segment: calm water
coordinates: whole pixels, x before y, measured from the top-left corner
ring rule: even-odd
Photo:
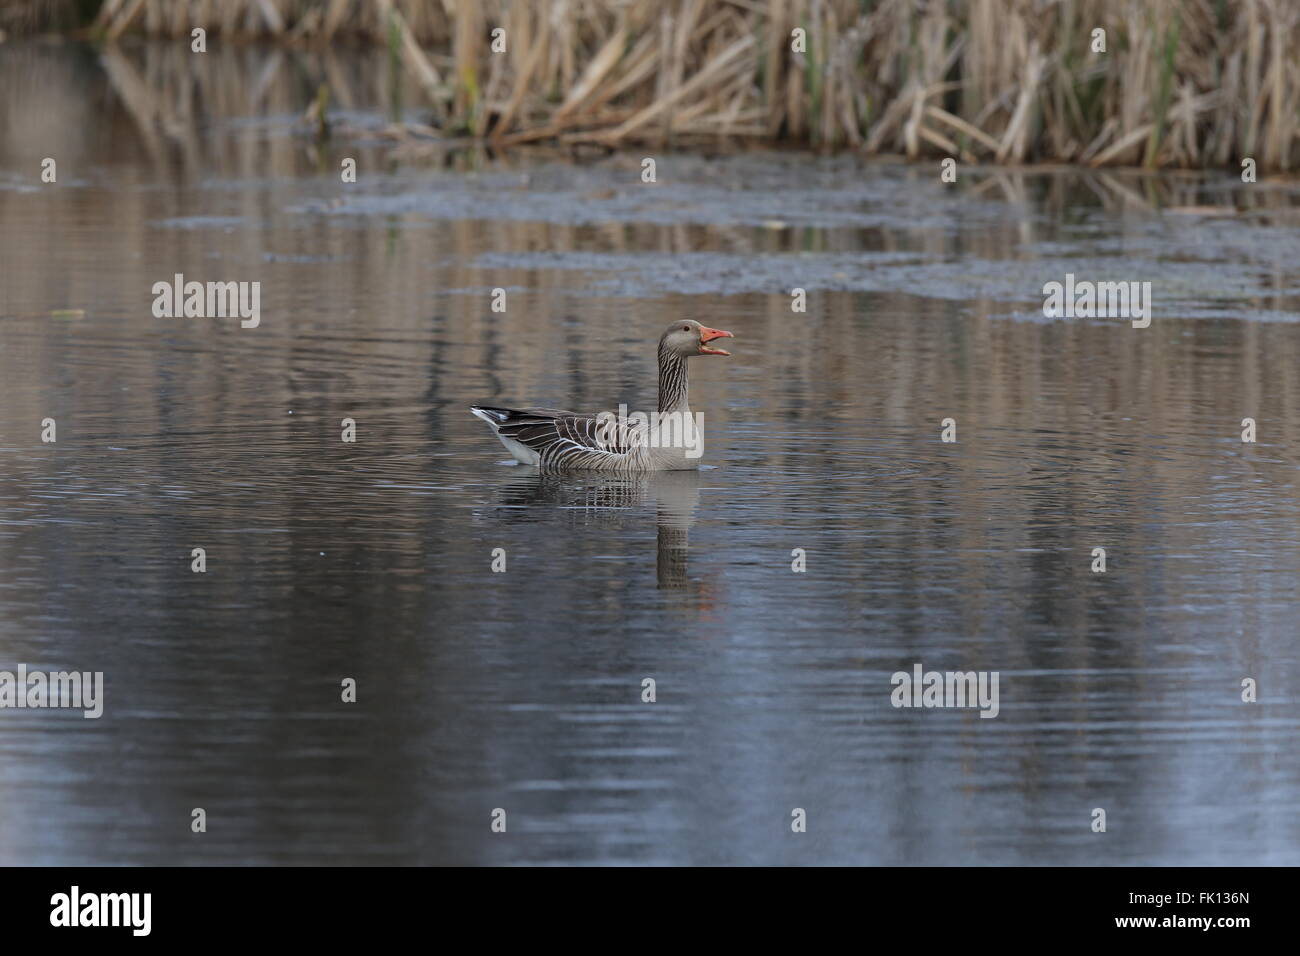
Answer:
[[[382,57],[215,51],[204,59],[152,46],[113,52],[7,44],[0,53],[0,668],[104,671],[106,714],[0,709],[0,863],[431,863],[1300,864],[1300,188],[1280,181],[967,170],[953,187],[931,169],[799,156],[716,157],[656,152],[658,184],[640,183],[640,156],[485,155],[382,140],[383,116],[419,100],[392,101]],[[695,361],[691,404],[705,415],[706,469],[641,479],[547,478],[517,466],[465,406],[483,400],[597,409],[654,407],[653,343],[667,323],[684,317],[736,332],[731,358]],[[1149,330],[1110,319],[1044,320],[1040,289],[1065,276],[1152,281],[1156,316]],[[261,282],[261,324],[153,317],[151,285],[173,277]],[[890,674],[924,668],[1000,672],[1000,714],[892,708]],[[338,135],[320,147],[294,123],[321,82],[331,82]],[[1259,703],[1240,702],[1242,678],[1259,680]],[[808,313],[790,312],[792,287],[808,289]],[[351,155],[360,181],[344,186],[336,170]],[[39,182],[45,156],[57,159],[57,185]],[[1091,573],[1093,547],[1107,549],[1108,573]],[[1258,420],[1258,444],[1239,440],[1246,416]],[[794,807],[808,811],[807,834],[790,833]],[[207,810],[207,833],[190,832],[192,808]],[[493,808],[507,810],[508,833],[490,832]],[[1108,833],[1090,832],[1094,807],[1106,808]],[[958,443],[939,441],[943,418],[957,421]],[[507,313],[490,311],[491,289],[507,290]],[[189,570],[194,547],[207,549],[206,574]],[[358,703],[339,701],[346,677],[358,681]],[[490,572],[492,549],[506,549],[507,573]],[[40,442],[45,417],[57,420],[57,444]],[[643,678],[657,681],[657,702],[641,703]],[[357,442],[339,441],[345,417],[357,421]]]

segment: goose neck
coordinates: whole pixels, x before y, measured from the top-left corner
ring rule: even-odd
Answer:
[[[659,353],[659,412],[688,410],[688,382],[687,359],[673,351],[661,349]]]

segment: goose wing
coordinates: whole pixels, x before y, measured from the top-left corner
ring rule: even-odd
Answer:
[[[527,447],[538,455],[541,464],[576,468],[587,467],[598,468],[626,455],[643,442],[635,426],[615,420],[560,409],[542,408],[511,409],[499,407],[475,405],[470,408],[476,415],[491,424],[499,436]]]

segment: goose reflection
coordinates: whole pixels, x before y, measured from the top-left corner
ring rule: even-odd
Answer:
[[[689,535],[698,505],[701,477],[699,471],[689,470],[627,475],[575,474],[547,474],[530,467],[520,467],[521,474],[513,478],[500,489],[499,499],[501,506],[519,508],[525,513],[513,520],[546,520],[552,509],[562,509],[576,526],[626,521],[628,513],[650,503],[654,505],[657,531],[656,566],[657,581],[660,588],[692,588],[689,576]]]

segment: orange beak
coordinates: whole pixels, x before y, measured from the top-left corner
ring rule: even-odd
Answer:
[[[721,338],[733,338],[733,333],[723,330],[719,330],[701,326],[700,333],[700,354],[705,354],[729,356],[730,352],[720,349],[708,348],[705,343]]]

